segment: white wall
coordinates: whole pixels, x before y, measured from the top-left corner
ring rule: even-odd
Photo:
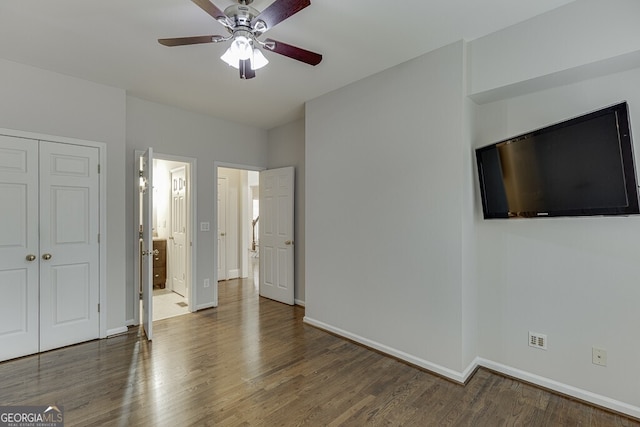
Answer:
[[[640,135],[640,31],[633,19],[639,15],[640,2],[625,0],[602,1],[584,0],[466,44],[451,45],[308,102],[306,113],[306,287],[307,315],[305,320],[456,379],[465,377],[471,367],[479,364],[640,418],[640,341],[635,339],[640,322],[639,245],[640,217],[602,217],[483,221],[472,149],[624,100],[629,100],[634,134]],[[548,351],[528,347],[528,331],[548,334]],[[608,367],[592,365],[592,346],[607,349]]]
[[[524,22],[473,41],[469,48],[469,93],[476,101],[483,102],[534,92],[552,86],[559,86],[590,78],[640,66],[640,32],[637,21],[640,11],[640,3],[636,0],[579,0]]]
[[[124,228],[126,211],[124,202],[125,132],[125,90],[110,87],[20,64],[0,59],[0,127],[55,136],[67,137],[106,143],[107,147],[107,267],[107,330],[117,330],[125,325],[125,276],[123,272],[125,240]]]
[[[305,305],[305,173],[305,127],[304,118],[270,130],[268,134],[269,141],[268,148],[267,166],[271,169],[290,166],[295,167],[295,181],[294,196],[295,200],[294,211],[294,254],[295,300],[296,304]]]
[[[151,145],[157,153],[196,158],[197,180],[197,223],[209,222],[211,227],[209,232],[200,232],[197,225],[197,232],[196,306],[200,308],[211,306],[214,300],[214,285],[204,289],[203,282],[206,277],[213,281],[214,252],[216,243],[214,200],[214,162],[221,162],[258,167],[266,167],[267,139],[267,131],[246,126],[127,96],[126,100],[127,110],[127,153],[126,172],[128,185],[126,189],[127,212],[133,212],[134,181],[133,177],[135,149],[144,150]],[[133,287],[136,282],[133,276],[133,241],[127,241],[127,266],[126,270],[127,290],[127,318],[129,322],[133,321]],[[127,236],[133,232],[133,213],[127,217]]]
[[[469,361],[463,360],[462,341],[463,314],[463,199],[471,184],[466,176],[468,142],[464,140],[466,121],[463,105],[464,93],[464,44],[460,41],[311,101],[306,110],[306,320],[460,380]]]
[[[640,230],[640,217],[551,218],[527,220],[482,221],[480,198],[476,196],[475,208],[477,240],[478,324],[478,353],[493,368],[623,412],[640,417],[640,343],[634,337],[640,324],[640,312],[637,308],[640,298],[638,253]],[[524,23],[470,42],[470,96],[478,102],[492,101],[475,107],[476,123],[472,146],[478,147],[625,100],[629,102],[633,134],[640,135],[640,32],[635,20],[640,12],[640,2],[624,0],[603,2],[585,0],[570,4]],[[528,331],[547,334],[549,349],[545,352],[527,346]],[[602,367],[591,364],[592,347],[607,349],[608,367]]]
[[[475,157],[470,149],[462,149],[463,178],[462,235],[462,260],[461,264],[462,276],[462,356],[463,366],[471,366],[477,356],[478,334],[478,292],[476,268],[476,235],[475,230],[474,199],[476,184],[474,170]],[[475,103],[465,96],[463,104],[465,124],[462,128],[462,139],[466,145],[472,140],[472,134],[476,124],[476,114]],[[463,69],[468,71],[468,44],[464,43],[465,51]],[[465,83],[464,93],[468,94],[468,88]],[[468,76],[463,81],[468,82]]]
[[[501,364],[638,407],[640,403],[640,341],[635,339],[640,323],[640,296],[638,255],[640,251],[640,217],[553,218],[516,221],[481,221],[479,198],[477,204],[479,311],[479,353],[482,357]],[[633,134],[640,135],[640,68],[492,103],[478,107],[478,126],[474,146],[480,146],[588,112],[624,100],[629,100]],[[548,351],[533,350],[527,344],[528,330],[548,335]],[[591,363],[592,347],[607,349],[608,366],[604,368]]]

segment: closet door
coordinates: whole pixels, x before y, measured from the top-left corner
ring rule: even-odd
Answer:
[[[38,237],[38,142],[33,140],[4,136],[0,136],[0,361],[37,352],[39,348],[38,299],[38,260],[39,256]]]
[[[40,347],[42,351],[97,338],[99,334],[99,254],[98,231],[99,207],[98,148],[46,142],[40,142]]]

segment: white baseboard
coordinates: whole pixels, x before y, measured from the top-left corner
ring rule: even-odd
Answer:
[[[123,326],[121,327],[110,329],[107,330],[107,338],[110,337],[128,332],[128,328],[127,326]]]
[[[534,384],[583,401],[621,413],[626,414],[635,418],[640,418],[640,407],[635,406],[604,396],[581,389],[547,378],[505,365],[481,358],[477,358],[478,365],[517,379]]]
[[[473,360],[463,372],[458,372],[406,353],[322,322],[305,316],[303,321],[308,324],[338,335],[425,369],[459,383],[464,384],[480,366],[503,374],[559,393],[568,396],[639,419],[640,419],[640,407],[616,400],[611,398],[574,387],[560,382],[492,361],[478,357]]]
[[[332,326],[320,321],[305,316],[303,321],[308,324],[333,333],[379,351],[440,375],[459,383],[464,383],[475,368],[471,366],[461,373],[445,367],[436,364],[382,344]]]
[[[227,278],[228,280],[235,279],[240,277],[240,270],[238,269],[232,269],[228,271],[228,275]]]
[[[305,301],[303,300],[295,299],[294,302],[295,305],[299,305],[300,306],[305,307]]]

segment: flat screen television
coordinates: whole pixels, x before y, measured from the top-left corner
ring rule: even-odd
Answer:
[[[638,191],[627,102],[615,105],[477,149],[476,154],[484,219],[606,215],[624,215],[639,214]]]

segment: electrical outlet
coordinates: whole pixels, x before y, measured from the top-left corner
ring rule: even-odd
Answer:
[[[592,363],[596,365],[605,366],[607,365],[607,355],[606,350],[598,348],[593,347],[592,350]]]
[[[540,349],[547,350],[547,336],[544,334],[529,331],[529,336],[528,345],[531,347],[539,348]]]
[[[210,280],[211,279],[207,278],[205,279],[204,280],[204,286],[205,288],[210,287]]]

